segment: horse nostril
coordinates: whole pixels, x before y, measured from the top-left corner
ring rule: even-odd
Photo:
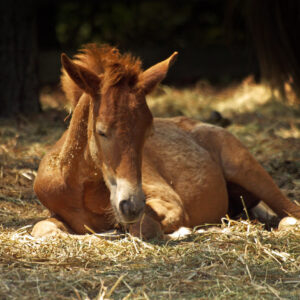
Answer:
[[[119,206],[120,207],[120,211],[121,211],[123,215],[129,216],[132,212],[131,204],[129,199],[125,200],[120,201]]]
[[[145,202],[140,200],[144,200],[142,199],[137,199],[132,196],[130,198],[121,200],[119,203],[119,212],[121,219],[122,217],[123,222],[136,222],[140,216],[145,206]]]

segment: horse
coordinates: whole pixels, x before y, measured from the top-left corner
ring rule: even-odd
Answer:
[[[245,207],[249,210],[257,206],[261,201],[270,207],[279,217],[290,216],[300,220],[300,207],[285,197],[269,175],[237,138],[223,128],[199,122],[186,117],[162,118],[153,118],[145,97],[163,80],[179,53],[175,52],[168,58],[143,71],[141,65],[141,61],[130,54],[122,54],[115,48],[105,45],[88,44],[72,60],[65,54],[61,54],[62,70],[61,83],[67,99],[74,108],[69,126],[50,151],[42,158],[34,184],[34,190],[39,200],[53,214],[48,219],[40,221],[33,227],[32,235],[37,237],[56,234],[62,231],[78,234],[85,234],[91,232],[103,232],[120,226],[127,229],[132,234],[146,239],[156,237],[160,238],[176,231],[182,227],[192,228],[199,225],[219,223],[224,215],[234,216],[240,213]],[[243,196],[244,204],[240,203]]]

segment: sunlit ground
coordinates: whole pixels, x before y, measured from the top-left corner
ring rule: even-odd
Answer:
[[[40,159],[58,138],[67,126],[68,121],[63,121],[68,113],[62,110],[67,105],[61,92],[52,88],[44,88],[41,98],[45,113],[31,119],[20,117],[16,120],[0,120],[0,299],[106,299],[230,299],[299,299],[300,289],[300,229],[296,228],[291,232],[265,231],[262,224],[245,221],[224,221],[221,230],[193,234],[184,240],[168,242],[156,241],[146,242],[130,237],[113,241],[107,241],[95,236],[64,236],[45,239],[34,239],[29,234],[33,224],[48,215],[48,211],[41,206],[32,191],[32,185]],[[162,86],[148,98],[148,103],[154,115],[162,117],[184,115],[201,120],[210,120],[211,112],[217,110],[231,123],[227,129],[238,136],[268,171],[285,194],[293,201],[300,201],[300,108],[296,98],[287,86],[287,99],[282,100],[277,93],[262,85],[255,84],[250,76],[242,82],[222,89],[214,87],[203,81],[193,87],[181,89]]]

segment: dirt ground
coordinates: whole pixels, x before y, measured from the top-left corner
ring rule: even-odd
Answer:
[[[19,116],[13,120],[0,119],[0,299],[208,299],[229,299],[300,299],[300,229],[296,228],[291,232],[266,231],[259,222],[225,220],[219,230],[193,234],[185,240],[170,242],[154,241],[147,243],[129,236],[115,241],[108,241],[95,236],[69,236],[35,239],[29,235],[33,224],[48,216],[48,212],[39,202],[33,192],[32,186],[40,160],[67,127],[69,122],[64,120],[67,114],[62,108],[67,105],[62,94],[56,90],[45,88],[40,96],[45,113],[29,118]],[[288,99],[280,100],[278,95],[262,85],[255,84],[251,77],[224,89],[218,89],[205,82],[200,82],[194,87],[179,89],[162,86],[147,99],[154,116],[184,115],[201,120],[212,120],[211,112],[215,110],[222,113],[229,130],[243,142],[274,179],[284,193],[294,202],[300,201],[300,104],[287,88]]]

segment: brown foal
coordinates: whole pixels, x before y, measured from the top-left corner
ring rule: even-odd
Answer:
[[[288,215],[300,219],[300,208],[284,196],[268,174],[243,145],[232,135],[224,129],[182,117],[166,119],[153,119],[145,98],[166,75],[177,55],[176,51],[167,59],[142,72],[140,61],[129,55],[121,55],[117,49],[106,46],[99,47],[91,43],[72,60],[62,53],[63,74],[61,79],[64,92],[74,108],[70,126],[48,154],[42,159],[34,185],[34,189],[39,199],[53,214],[52,218],[37,223],[32,232],[35,237],[56,233],[63,230],[80,234],[88,233],[87,226],[96,232],[107,231],[119,223],[128,226],[132,234],[140,235],[149,238],[173,232],[182,227],[192,227],[207,223],[216,223],[228,213],[232,215],[240,213],[243,208],[240,199],[242,195],[248,210],[262,201],[281,217]]]

